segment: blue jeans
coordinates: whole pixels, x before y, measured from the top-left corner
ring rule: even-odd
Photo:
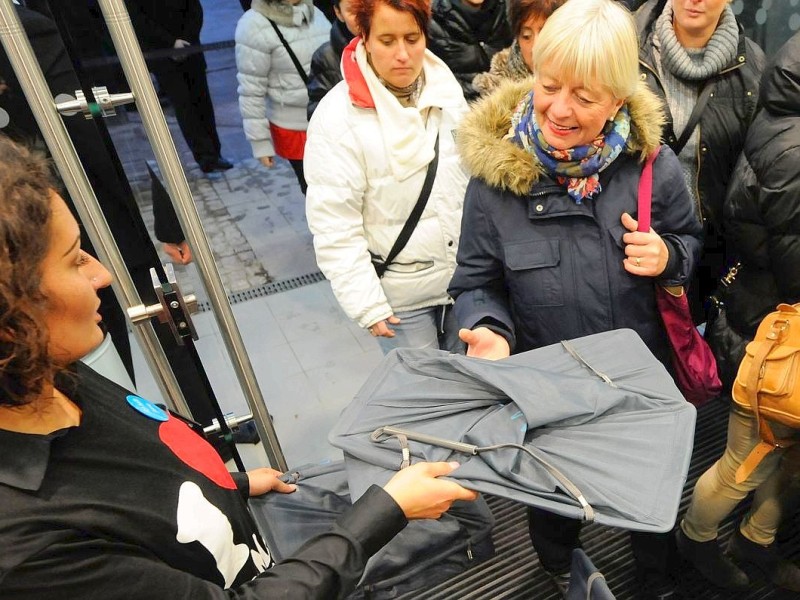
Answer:
[[[440,305],[394,314],[402,321],[398,324],[388,326],[395,331],[395,337],[380,337],[376,338],[384,354],[395,348],[409,348],[422,349],[426,348],[439,349],[462,354],[466,351],[465,345],[458,337],[458,325],[451,305]]]

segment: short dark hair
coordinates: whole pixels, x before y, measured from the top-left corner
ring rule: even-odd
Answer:
[[[522,25],[532,17],[536,17],[545,20],[551,16],[553,12],[566,2],[566,0],[509,0],[508,7],[508,17],[514,37],[520,36]]]
[[[46,300],[40,289],[41,265],[47,252],[50,239],[51,201],[54,185],[49,164],[42,156],[0,134],[0,405],[22,405],[31,402],[41,391],[43,385],[53,379],[58,369],[48,354],[48,333],[43,324]]]
[[[431,9],[430,0],[354,0],[352,8],[361,37],[364,39],[368,38],[371,27],[371,22],[378,4],[384,4],[398,11],[410,13],[418,25],[420,30],[427,39],[428,35],[428,25],[431,15]]]

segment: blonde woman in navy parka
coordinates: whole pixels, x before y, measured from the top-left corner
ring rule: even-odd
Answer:
[[[662,147],[653,169],[652,227],[649,233],[636,232],[637,190],[644,159],[659,146],[664,115],[659,100],[639,81],[636,32],[630,12],[610,0],[570,0],[550,16],[539,35],[534,61],[535,81],[505,83],[494,94],[477,102],[459,130],[458,143],[472,177],[466,192],[457,267],[448,291],[456,299],[455,310],[469,355],[495,359],[564,340],[619,328],[631,328],[639,334],[656,357],[669,368],[670,349],[655,302],[655,286],[683,285],[689,279],[700,248],[700,228],[676,158],[668,147]],[[578,543],[580,523],[542,511],[530,510],[532,539],[542,564],[561,588],[567,586],[571,551]],[[667,573],[669,537],[640,533],[631,539],[643,585],[655,594],[671,584]],[[608,47],[615,47],[615,62],[604,60]]]

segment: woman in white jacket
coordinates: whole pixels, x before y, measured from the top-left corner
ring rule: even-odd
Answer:
[[[278,30],[295,56],[305,74],[309,72],[311,58],[315,50],[329,39],[330,24],[319,9],[314,7],[311,0],[253,0],[251,7],[239,20],[235,34],[239,103],[245,134],[253,149],[253,154],[266,168],[272,168],[276,154],[288,160],[294,170],[303,193],[307,190],[302,166],[307,124],[306,109],[308,102],[306,84],[279,35]]]
[[[450,308],[452,301],[446,290],[455,266],[463,201],[468,178],[456,153],[454,133],[467,107],[459,84],[447,66],[426,49],[426,32],[431,10],[427,0],[355,0],[353,8],[361,35],[347,46],[342,57],[343,80],[324,97],[310,121],[304,165],[308,182],[307,217],[314,241],[318,265],[331,283],[334,294],[347,315],[376,336],[384,352],[396,347],[462,349]],[[374,263],[384,262],[419,198],[429,162],[434,158],[438,136],[438,167],[427,204],[405,247],[387,266],[382,278],[377,275]]]

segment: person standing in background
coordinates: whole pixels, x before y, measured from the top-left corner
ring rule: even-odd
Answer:
[[[482,95],[492,92],[505,79],[521,80],[533,75],[533,51],[536,40],[547,18],[567,0],[508,0],[508,17],[515,39],[511,46],[493,55],[489,72],[478,74],[473,81],[473,87]]]
[[[306,182],[303,169],[303,158],[306,139],[308,94],[306,86],[311,59],[314,51],[329,38],[330,24],[319,9],[315,8],[310,0],[253,0],[251,7],[239,20],[235,35],[239,106],[246,136],[252,147],[254,156],[267,168],[272,168],[276,154],[289,161],[297,177],[302,193],[306,193]]]
[[[447,286],[454,269],[464,192],[468,180],[455,147],[455,130],[468,109],[457,79],[442,61],[425,48],[431,8],[427,0],[354,0],[353,7],[360,35],[345,48],[342,60],[344,80],[322,99],[310,123],[305,162],[309,180],[306,213],[319,268],[330,281],[334,295],[347,316],[375,336],[384,354],[395,348],[434,348],[461,351]],[[399,253],[389,256],[420,198],[425,198],[423,210]]]
[[[513,37],[506,13],[506,0],[432,0],[432,17],[429,27],[428,48],[446,63],[461,84],[465,97],[468,101],[477,98],[480,92],[472,84],[476,75],[489,70],[492,58],[498,52],[512,43]]]
[[[307,111],[309,121],[319,102],[342,78],[340,63],[342,54],[346,46],[357,33],[357,26],[352,8],[352,0],[334,0],[333,8],[336,19],[331,26],[330,41],[325,43],[316,50],[312,58],[309,79],[307,87],[309,99]]]
[[[753,339],[761,320],[779,304],[800,302],[800,175],[800,36],[799,32],[780,50],[764,73],[759,94],[760,111],[751,125],[724,204],[725,233],[728,249],[741,263],[734,278],[726,289],[724,301],[727,324],[743,342],[725,360],[731,365],[742,362],[745,342]],[[757,423],[752,415],[732,407],[729,418],[727,447],[724,454],[698,481],[678,536],[678,548],[703,576],[718,586],[728,588],[747,587],[748,575],[723,554],[717,539],[719,525],[750,492],[755,490],[752,507],[738,525],[729,545],[729,552],[739,563],[753,565],[773,584],[800,593],[800,568],[782,557],[775,541],[786,501],[797,498],[800,479],[800,446],[773,451],[741,484],[735,481],[735,472],[760,440]],[[771,425],[778,438],[797,437],[798,432],[776,424]]]
[[[756,110],[759,83],[765,60],[762,50],[744,34],[730,6],[730,0],[649,0],[636,11],[636,19],[640,42],[640,68],[642,80],[666,103],[667,115],[663,138],[679,157],[697,215],[704,223],[705,237],[703,255],[687,292],[695,323],[705,322],[704,301],[716,288],[727,262],[723,235],[722,204],[748,129]]]
[[[165,94],[173,106],[179,127],[196,161],[204,173],[224,171],[234,166],[221,156],[221,145],[217,131],[215,116],[206,74],[206,62],[202,51],[190,54],[152,60],[148,64],[157,81],[160,91]],[[200,0],[126,0],[126,5],[143,51],[173,49],[180,50],[200,43],[200,33],[203,22],[203,13]]]

